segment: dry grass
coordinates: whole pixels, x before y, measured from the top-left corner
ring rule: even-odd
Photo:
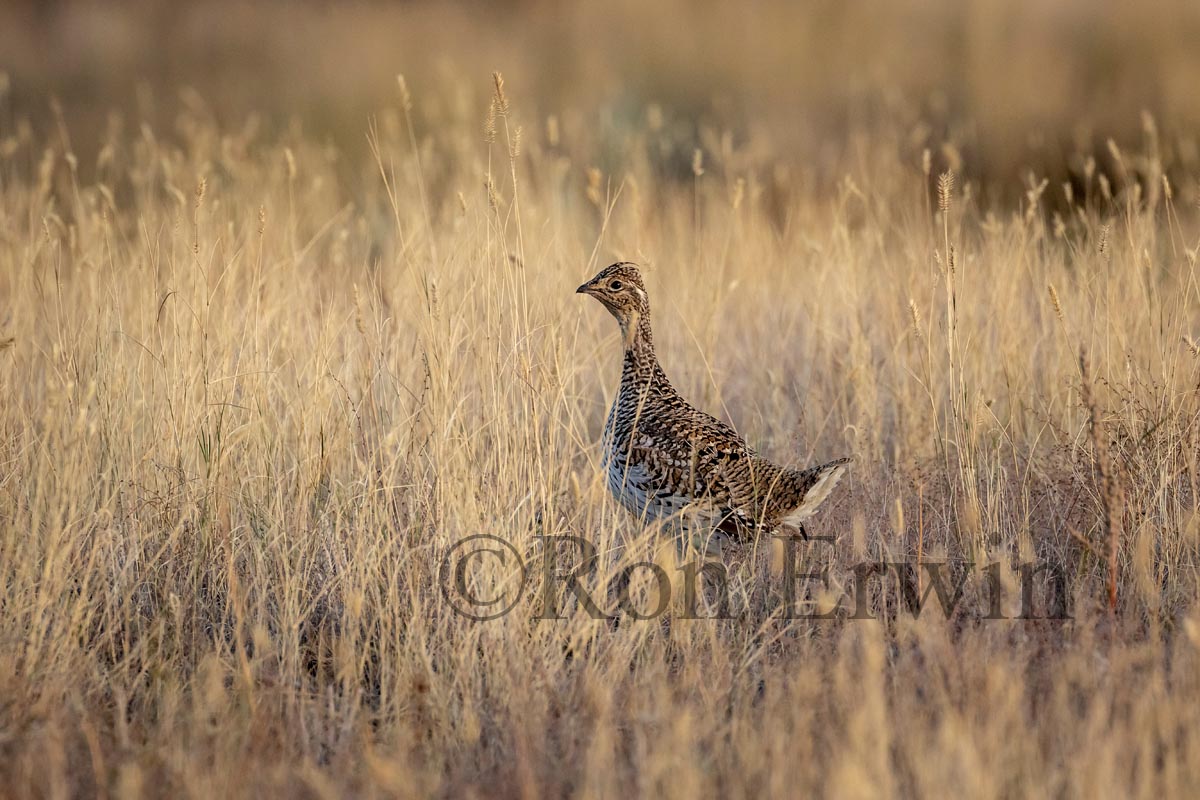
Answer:
[[[219,123],[202,107],[184,108],[171,131],[111,125],[85,161],[71,147],[72,126],[0,128],[0,530],[0,783],[14,796],[756,795],[1183,796],[1200,780],[1200,514],[1197,509],[1200,303],[1194,182],[1162,178],[1180,167],[1151,121],[1140,146],[1070,153],[1071,164],[1099,158],[1114,169],[1080,169],[1071,190],[1030,177],[1016,207],[982,200],[1011,192],[951,163],[954,139],[924,158],[876,129],[820,169],[837,180],[803,180],[783,167],[785,154],[758,140],[684,136],[668,110],[639,108],[624,127],[620,150],[582,114],[543,117],[516,82],[484,81],[459,86],[468,112],[429,111],[405,81],[370,129],[369,156],[357,157],[315,135]],[[600,564],[584,585],[607,611],[618,605],[608,582],[628,563],[655,556],[656,540],[613,507],[598,473],[598,437],[620,364],[615,325],[572,288],[618,256],[647,266],[660,355],[671,378],[698,404],[733,421],[766,455],[800,464],[853,453],[856,465],[812,529],[837,544],[800,550],[804,570],[826,564],[843,584],[859,562],[952,563],[969,581],[955,613],[909,613],[895,573],[869,584],[869,619],[785,619],[782,580],[754,557],[731,576],[730,619],[686,619],[677,596],[660,620],[595,620],[560,587],[561,620],[536,619],[543,590],[538,535],[574,535],[596,544]],[[503,619],[477,623],[456,614],[439,586],[440,560],[450,543],[477,533],[498,535],[534,560],[527,599]],[[1023,563],[1050,565],[1029,584],[1040,599],[1061,574],[1073,620],[1019,620]],[[657,592],[643,569],[628,587],[635,609],[653,608]],[[511,573],[494,563],[478,577],[483,591],[502,587]],[[987,579],[1003,587],[1002,620],[995,615]],[[838,587],[806,598],[827,608]]]

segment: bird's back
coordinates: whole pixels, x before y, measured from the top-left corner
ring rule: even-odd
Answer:
[[[782,468],[755,454],[742,437],[727,424],[698,409],[685,400],[659,371],[643,384],[624,376],[605,429],[605,462],[609,489],[628,510],[649,520],[663,519],[688,507],[700,520],[743,535],[761,528],[774,528],[801,499],[811,482],[804,472]]]

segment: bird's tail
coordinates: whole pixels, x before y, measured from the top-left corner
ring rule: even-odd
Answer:
[[[784,524],[799,526],[815,512],[821,504],[830,494],[848,468],[852,458],[841,458],[816,467],[795,471],[792,476],[797,488],[797,494],[802,498],[797,506],[784,517]]]

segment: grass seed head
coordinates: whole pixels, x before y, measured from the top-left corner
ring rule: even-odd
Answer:
[[[484,125],[484,138],[486,143],[490,144],[495,141],[497,128],[498,104],[494,95],[490,102]]]
[[[355,311],[355,322],[356,328],[360,335],[366,337],[366,329],[359,289],[356,282],[352,286],[352,292]]]
[[[507,115],[509,108],[508,101],[504,89],[504,79],[501,73],[497,71],[493,73],[494,91],[494,95],[496,103],[496,111],[501,116]]]
[[[518,126],[513,129],[511,139],[509,143],[509,152],[511,160],[516,160],[520,154],[520,148],[522,136],[522,128]]]
[[[1060,322],[1065,320],[1064,315],[1058,294],[1053,284],[1047,284],[1048,291],[1054,311]]]
[[[912,328],[918,338],[923,338],[922,323],[922,317],[914,299],[909,298],[908,304]]]
[[[397,75],[397,82],[401,107],[406,114],[412,111],[412,100],[408,85],[405,76],[401,73]]]
[[[938,203],[939,209],[943,214],[948,213],[951,207],[952,195],[954,189],[955,177],[952,170],[948,170],[939,175],[938,186]]]

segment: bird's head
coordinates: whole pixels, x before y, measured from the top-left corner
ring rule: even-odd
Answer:
[[[605,268],[590,280],[577,288],[577,293],[588,294],[597,300],[618,320],[628,345],[642,320],[648,321],[649,309],[645,286],[637,265],[630,262],[618,262]]]

